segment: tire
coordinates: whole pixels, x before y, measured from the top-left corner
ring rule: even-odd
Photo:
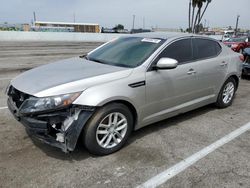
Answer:
[[[231,105],[233,101],[235,95],[236,89],[236,82],[234,78],[230,77],[223,85],[219,93],[216,103],[215,103],[217,107],[221,108],[225,108]],[[225,97],[227,96],[228,98]]]
[[[112,103],[107,105],[100,108],[93,116],[87,124],[84,129],[83,137],[83,141],[86,148],[90,153],[97,155],[107,155],[115,152],[122,148],[122,147],[126,142],[128,138],[132,131],[133,125],[133,117],[128,107],[122,104],[118,103]]]

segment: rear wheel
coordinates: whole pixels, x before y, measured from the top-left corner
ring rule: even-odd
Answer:
[[[218,106],[220,108],[225,108],[231,105],[233,101],[236,90],[236,83],[235,78],[234,80],[231,76],[224,84],[221,89],[217,99],[216,106]]]
[[[131,113],[127,106],[118,103],[114,103],[103,107],[97,111],[87,124],[84,130],[83,140],[85,146],[89,152],[98,155],[105,155],[110,154],[120,149],[126,142],[132,130],[133,124],[133,118]]]

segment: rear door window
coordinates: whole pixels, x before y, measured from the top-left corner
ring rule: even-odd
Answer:
[[[198,60],[200,59],[204,59],[208,58],[215,57],[221,52],[221,46],[215,41],[207,39],[194,38],[193,40],[194,54],[194,59]]]

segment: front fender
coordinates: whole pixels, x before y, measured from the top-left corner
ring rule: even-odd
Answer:
[[[122,101],[126,101],[132,104],[136,109],[142,104],[145,102],[145,86],[138,88],[130,88],[128,85],[123,87],[122,86],[118,87],[114,85],[108,87],[106,84],[104,85],[90,88],[84,91],[74,102],[74,104],[80,105],[93,106],[102,106],[113,101],[122,100]]]
[[[114,101],[124,101],[130,103],[136,110],[139,119],[141,113],[140,112],[141,107],[146,104],[145,103],[146,99],[145,94],[145,85],[146,84],[135,87],[128,86],[132,83],[140,82],[144,80],[144,77],[138,77],[138,78],[131,80],[128,79],[120,80],[115,81],[95,86],[92,87],[85,90],[74,102],[74,104],[78,105],[93,106],[98,107]]]

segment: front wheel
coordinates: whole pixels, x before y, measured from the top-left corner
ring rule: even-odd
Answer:
[[[235,79],[231,78],[229,78],[224,84],[221,89],[217,99],[216,106],[218,106],[220,108],[225,108],[231,105],[233,101],[236,90],[236,83]]]
[[[128,107],[122,104],[117,103],[113,103],[105,106],[99,109],[90,120],[86,126],[84,130],[83,139],[85,146],[89,152],[98,155],[105,155],[110,154],[120,149],[126,142],[132,130],[133,124],[133,117]]]

